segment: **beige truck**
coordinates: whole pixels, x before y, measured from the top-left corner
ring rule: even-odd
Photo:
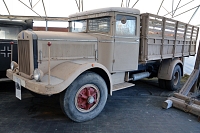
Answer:
[[[172,90],[176,90],[179,85],[181,76],[183,75],[183,57],[188,56],[195,55],[196,48],[196,44],[199,28],[185,23],[159,16],[147,13],[141,15],[139,10],[130,8],[110,7],[77,13],[69,16],[69,28],[70,32],[58,32],[23,30],[18,36],[18,62],[11,61],[11,69],[7,69],[7,77],[16,82],[16,96],[21,99],[21,86],[37,94],[46,95],[50,96],[56,94],[60,94],[60,104],[63,111],[69,118],[77,122],[82,122],[92,119],[98,115],[105,106],[108,94],[112,95],[114,91],[134,86],[134,81],[144,78],[158,77],[160,86]]]

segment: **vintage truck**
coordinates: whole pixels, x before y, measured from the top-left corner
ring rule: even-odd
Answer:
[[[0,20],[0,81],[5,81],[6,75],[6,70],[10,68],[10,62],[12,57],[12,60],[17,62],[17,38],[19,33],[23,30],[25,30],[31,28],[31,29],[33,28],[33,24],[32,20],[18,21],[4,20]],[[11,55],[11,41],[13,46],[12,45],[13,51]]]
[[[102,111],[106,103],[108,94],[112,95],[113,91],[120,90],[128,87],[135,86],[133,81],[145,78],[158,77],[160,86],[172,90],[176,90],[180,82],[180,79],[183,74],[183,61],[185,56],[195,55],[196,51],[196,44],[199,28],[191,25],[167,18],[147,13],[141,14],[139,10],[131,8],[114,7],[110,7],[77,13],[69,16],[69,26],[70,32],[53,32],[25,30],[18,34],[18,62],[11,61],[11,69],[7,69],[7,77],[16,82],[16,96],[21,99],[21,86],[37,94],[48,95],[60,94],[60,104],[63,111],[69,118],[77,122],[81,122],[93,119]]]

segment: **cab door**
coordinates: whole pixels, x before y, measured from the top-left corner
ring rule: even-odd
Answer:
[[[139,28],[140,22],[139,15],[132,16],[132,15],[117,14],[116,17],[115,29],[114,42],[114,49],[113,71],[125,71],[136,70],[138,69],[138,65],[139,47]]]

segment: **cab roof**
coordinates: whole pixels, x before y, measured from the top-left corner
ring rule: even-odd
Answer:
[[[100,13],[113,12],[120,12],[134,14],[139,15],[140,13],[141,12],[137,9],[132,8],[118,7],[109,7],[105,8],[102,8],[91,10],[86,11],[78,13],[77,13],[70,15],[69,14],[69,18],[79,17],[82,16],[94,14]]]

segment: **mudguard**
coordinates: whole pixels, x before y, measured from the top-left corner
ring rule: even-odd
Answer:
[[[52,90],[50,90],[54,92],[51,92],[52,94],[59,93],[66,89],[79,75],[88,70],[94,69],[101,69],[105,72],[108,77],[109,81],[104,81],[109,83],[108,89],[111,90],[112,90],[112,83],[111,76],[109,72],[106,68],[106,67],[100,64],[95,62],[96,63],[84,63],[77,61],[69,61],[62,63],[51,69],[51,76],[55,77],[64,81],[58,84],[55,84]]]
[[[160,79],[171,80],[173,72],[174,69],[177,64],[179,64],[181,68],[182,73],[183,75],[183,62],[178,58],[174,58],[176,59],[166,59],[162,61],[160,67],[159,66],[158,77]]]

